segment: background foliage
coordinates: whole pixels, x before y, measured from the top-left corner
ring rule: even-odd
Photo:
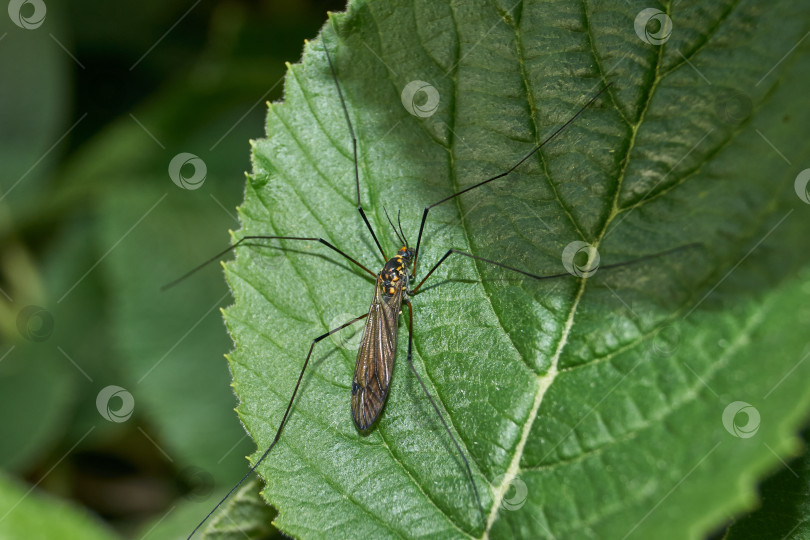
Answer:
[[[53,516],[41,537],[86,538],[97,528],[100,536],[176,537],[188,532],[226,487],[245,471],[245,456],[253,447],[232,410],[236,404],[224,355],[232,346],[217,310],[230,302],[221,272],[214,266],[193,284],[166,295],[158,288],[228,242],[227,229],[236,227],[235,208],[244,191],[244,172],[249,170],[249,139],[262,136],[267,101],[281,98],[284,62],[299,59],[303,40],[315,34],[329,9],[343,9],[340,3],[316,2],[178,1],[153,4],[85,0],[67,3],[47,2],[47,18],[40,28],[26,31],[12,24],[4,8],[0,21],[0,163],[0,264],[1,270],[0,337],[0,463],[10,476],[4,483],[0,517],[0,537],[34,537],[43,512]],[[181,151],[199,154],[209,169],[203,188],[185,192],[174,185],[167,172],[170,158]],[[104,421],[96,407],[96,394],[110,384],[131,391],[136,403],[133,416],[123,424]],[[25,339],[17,327],[18,314],[28,305],[42,306],[53,316],[53,331],[40,343]],[[14,509],[15,500],[29,489],[22,482],[37,483],[37,489]]]
[[[362,143],[365,198],[377,231],[386,231],[381,204],[401,209],[408,225],[437,195],[510,164],[541,132],[565,119],[598,80],[582,29],[605,61],[620,61],[615,91],[543,155],[549,169],[526,168],[511,186],[482,189],[480,204],[438,211],[426,253],[431,261],[449,244],[537,269],[558,268],[561,248],[578,235],[591,242],[609,220],[609,203],[629,141],[638,138],[619,203],[635,205],[661,177],[663,188],[599,249],[614,261],[697,239],[708,246],[699,253],[631,270],[589,285],[559,364],[562,374],[545,399],[521,465],[529,491],[524,511],[499,511],[492,536],[621,534],[642,519],[634,535],[806,536],[808,467],[796,434],[806,415],[807,254],[808,207],[792,193],[792,181],[810,157],[804,108],[808,51],[808,15],[798,3],[727,3],[708,10],[686,1],[670,7],[677,30],[663,50],[644,44],[629,29],[642,4],[610,8],[597,4],[485,5],[452,13],[438,3],[359,3],[349,17],[337,16],[341,39],[331,33],[340,75]],[[79,1],[63,7],[50,2],[44,26],[26,32],[0,16],[0,158],[0,288],[0,427],[0,537],[177,537],[185,534],[245,469],[244,456],[255,448],[237,421],[224,354],[232,348],[217,310],[233,303],[215,267],[163,295],[157,288],[226,243],[245,190],[243,171],[252,170],[241,215],[246,230],[318,233],[356,254],[372,253],[353,208],[345,129],[319,43],[309,45],[305,61],[288,75],[286,105],[274,107],[266,123],[270,137],[254,146],[252,168],[247,140],[264,137],[265,101],[281,97],[283,61],[298,61],[304,37],[314,39],[331,5],[236,2],[134,4]],[[346,390],[354,353],[331,346],[318,356],[280,450],[261,472],[274,483],[264,494],[281,508],[280,527],[301,536],[317,536],[337,522],[380,534],[478,532],[467,483],[442,433],[402,364],[380,426],[368,437],[359,436],[348,421]],[[485,504],[493,503],[488,484],[498,486],[531,403],[533,374],[546,371],[580,282],[541,287],[458,262],[447,268],[461,277],[418,299],[417,368],[428,374],[457,432],[470,449]],[[322,285],[324,259],[263,249],[244,252],[228,272],[238,300],[227,319],[240,347],[232,357],[243,422],[265,446],[310,337],[366,308],[370,291],[360,275],[337,267],[341,285],[302,312],[303,291]],[[253,537],[268,537],[272,511],[260,504],[257,484],[249,484],[212,523],[210,536],[229,539],[238,523]],[[513,59],[485,46],[461,58],[486,31],[509,41],[538,15],[518,57],[541,82],[534,93],[512,92]],[[420,122],[400,107],[398,90],[415,75],[435,82],[444,101],[436,116]],[[763,415],[759,433],[751,439],[734,438],[721,426],[723,408],[736,399],[752,401]],[[179,190],[166,174],[170,158],[183,150],[203,157],[208,169],[205,185],[196,191]],[[124,387],[135,396],[134,415],[124,423],[108,422],[100,416],[95,397],[108,384]],[[376,474],[358,490],[357,463],[367,463]],[[670,321],[709,293],[687,323]],[[551,203],[562,200],[580,231],[566,230],[568,219]],[[49,317],[20,319],[31,305],[44,307]],[[467,328],[445,322],[459,313],[478,323]],[[383,503],[370,519],[362,493]],[[756,483],[769,474],[757,512]],[[550,194],[546,177],[566,179]],[[619,383],[627,384],[602,403],[601,397]],[[395,454],[413,479],[390,463]],[[788,374],[778,393],[761,397]],[[705,147],[690,150],[706,131]],[[376,56],[396,67],[393,76]],[[776,63],[765,83],[753,86]]]

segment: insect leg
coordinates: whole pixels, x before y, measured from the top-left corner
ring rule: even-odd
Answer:
[[[419,383],[424,393],[430,402],[442,423],[447,433],[451,439],[463,461],[473,489],[477,504],[483,523],[485,522],[481,501],[472,473],[468,460],[437,405],[420,376],[416,370],[412,360],[413,336],[413,311],[411,303],[408,299],[403,301],[408,307],[409,321],[408,346],[407,361],[409,366]]]
[[[455,249],[451,248],[444,254],[419,283],[409,294],[416,294],[421,286],[442,263],[452,254],[459,254],[477,260],[484,262],[539,280],[558,278],[573,275],[565,272],[555,274],[541,275],[530,273],[511,266]],[[602,270],[606,270],[634,264],[642,261],[670,254],[680,250],[696,247],[702,245],[698,243],[691,243],[651,254],[645,255],[635,259],[607,265],[602,265],[597,268]]]
[[[246,240],[286,240],[309,241],[317,241],[336,252],[368,273],[376,279],[376,274],[342,251],[330,243],[320,238],[310,237],[292,237],[280,236],[250,235],[242,238],[234,244],[208,259],[173,281],[161,287],[162,291],[170,288],[187,278],[210,263],[215,261],[224,255],[236,248]]]
[[[188,537],[189,540],[196,532],[207,520],[256,469],[265,459],[278,441],[289,414],[303,378],[304,373],[307,367],[315,345],[322,340],[331,335],[367,317],[368,312],[355,318],[346,323],[315,338],[312,342],[298,378],[293,392],[279,426],[273,440],[261,456],[243,477],[239,481],[217,504],[194,529]]]
[[[414,258],[412,276],[416,275],[416,271],[421,240],[428,212],[434,207],[490,182],[506,176],[512,172],[553,139],[569,125],[603,93],[614,83],[611,82],[606,85],[596,94],[592,97],[570,118],[567,121],[521,159],[506,171],[482,181],[448,196],[430,205],[424,209],[418,236]]]
[[[329,51],[324,39],[323,41],[324,49],[330,68],[340,99],[346,121],[351,135],[354,158],[354,163],[356,192],[357,208],[361,216],[372,236],[385,262],[387,258],[363,209],[360,198],[359,177],[359,170],[357,152],[357,142],[352,124],[350,119],[345,101]]]

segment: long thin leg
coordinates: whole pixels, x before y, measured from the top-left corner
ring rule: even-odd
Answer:
[[[347,124],[351,135],[354,158],[357,208],[382,255],[385,262],[387,258],[368,219],[362,207],[360,198],[359,177],[359,170],[357,152],[357,141],[344,98],[330,54],[324,39],[323,43],[324,49],[339,96]]]
[[[376,274],[342,251],[330,243],[320,238],[310,237],[264,236],[266,235],[250,235],[242,238],[234,244],[205,261],[173,281],[161,287],[162,291],[170,288],[187,278],[205,266],[217,260],[240,245],[247,240],[278,240],[317,241],[336,252],[368,273],[376,279]]]
[[[545,275],[539,275],[524,271],[511,266],[482,257],[474,255],[452,248],[445,253],[420,282],[410,293],[412,295],[417,294],[418,290],[437,268],[452,254],[457,254],[494,265],[538,280],[558,278],[573,275],[567,272]],[[696,243],[692,243],[680,246],[627,261],[599,266],[598,269],[602,270],[606,270],[634,264],[646,260],[670,254],[680,250],[699,246],[702,244]]]
[[[484,516],[480,498],[471,470],[468,460],[448,425],[435,401],[429,392],[421,377],[416,370],[412,360],[413,330],[413,312],[411,302],[405,299],[404,303],[408,306],[409,320],[408,350],[407,357],[408,365],[418,381],[424,392],[441,421],[447,433],[451,439],[464,463],[468,475],[473,489],[480,514],[484,523]]]
[[[434,207],[490,182],[506,176],[512,172],[537,152],[545,145],[552,140],[569,125],[603,93],[614,83],[610,82],[596,94],[587,101],[574,115],[555,131],[510,168],[504,172],[482,181],[442,199],[430,205],[424,209],[419,231],[414,258],[412,277],[416,275],[416,271],[421,240],[428,212]]]
[[[302,381],[304,373],[307,367],[315,345],[320,341],[333,334],[367,317],[368,312],[330,331],[315,338],[312,342],[305,361],[303,365],[293,392],[279,426],[273,440],[263,454],[242,478],[217,504],[194,529],[188,537],[189,540],[196,532],[207,520],[230,496],[257,468],[266,458],[279,439]]]

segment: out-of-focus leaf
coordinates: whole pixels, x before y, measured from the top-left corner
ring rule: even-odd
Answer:
[[[35,257],[13,232],[17,222],[34,201],[43,196],[52,164],[65,146],[63,137],[76,119],[68,120],[66,108],[70,97],[65,91],[71,60],[57,45],[52,37],[63,36],[59,13],[53,13],[39,28],[23,29],[14,24],[5,9],[0,20],[0,125],[0,284],[0,358],[0,422],[4,427],[4,436],[0,442],[0,465],[11,468],[25,467],[48,451],[47,445],[61,435],[74,398],[75,379],[72,370],[49,339],[54,330],[51,321],[62,324],[54,314],[54,275],[42,275],[36,267]],[[7,9],[14,13],[14,2]]]
[[[0,537],[10,539],[32,539],[37,538],[48,539],[81,540],[112,539],[117,537],[86,512],[71,504],[43,494],[37,491],[30,491],[5,475],[0,473]]]
[[[0,463],[8,469],[21,469],[34,463],[51,451],[50,443],[64,436],[69,441],[65,450],[91,428],[101,428],[94,433],[94,438],[117,426],[103,420],[96,407],[96,395],[107,384],[127,385],[121,378],[116,363],[112,362],[110,338],[103,286],[97,275],[90,274],[79,281],[98,261],[98,254],[89,240],[94,226],[85,218],[65,223],[51,247],[40,258],[42,289],[40,297],[18,295],[13,305],[17,310],[17,331],[0,366],[0,423],[5,427],[4,436],[0,441]]]
[[[762,504],[758,509],[742,517],[733,523],[724,536],[724,540],[753,540],[765,538],[777,538],[794,540],[810,538],[810,453],[806,449],[802,455],[784,464],[774,476],[765,480],[759,488],[759,496]],[[810,433],[805,430],[805,441]]]
[[[65,193],[92,186],[98,221],[95,248],[102,254],[109,252],[98,271],[103,275],[111,297],[105,304],[111,312],[117,352],[121,357],[120,369],[129,383],[138,413],[152,425],[145,428],[179,467],[192,466],[202,468],[212,481],[230,484],[244,469],[243,453],[251,445],[232,412],[236,402],[227,384],[228,374],[222,356],[230,347],[217,310],[230,300],[220,272],[215,266],[172,290],[163,293],[159,288],[212,254],[228,241],[222,232],[236,224],[232,209],[241,192],[245,168],[248,149],[246,142],[262,114],[258,107],[251,116],[241,118],[268,87],[258,87],[250,76],[230,85],[227,72],[212,79],[206,74],[190,74],[188,80],[168,88],[160,99],[110,128],[109,133],[84,149],[72,166],[65,184]],[[171,159],[183,152],[193,152],[203,160],[207,175],[198,190],[184,190],[173,183],[169,170]],[[182,174],[194,174],[183,168]]]
[[[0,160],[3,165],[0,175],[0,203],[15,212],[35,198],[40,197],[52,163],[56,160],[62,147],[53,147],[78,118],[67,119],[66,109],[71,96],[66,91],[72,59],[54,42],[54,37],[65,41],[58,11],[52,12],[38,28],[27,30],[15,25],[4,8],[0,22],[0,83]],[[0,233],[5,234],[4,228],[9,224],[0,222]],[[9,2],[8,10],[13,10],[15,2]]]

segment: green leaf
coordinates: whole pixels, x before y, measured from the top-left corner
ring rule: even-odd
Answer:
[[[39,260],[41,271],[28,273],[32,282],[37,284],[40,273],[42,290],[39,297],[23,290],[12,290],[17,318],[17,333],[13,336],[0,364],[0,421],[6,428],[0,444],[0,462],[8,470],[22,471],[48,456],[57,441],[69,441],[63,451],[85,436],[90,428],[95,429],[90,440],[101,440],[121,426],[110,422],[102,422],[96,404],[100,381],[112,379],[121,382],[117,374],[118,364],[110,361],[112,345],[106,324],[107,316],[104,306],[104,288],[100,281],[91,277],[78,283],[79,278],[98,261],[98,255],[89,239],[94,227],[86,220],[75,218],[64,223],[52,245],[46,249]],[[42,314],[25,318],[27,307],[33,304],[44,308]],[[35,334],[22,332],[20,327],[40,330]]]
[[[281,538],[281,533],[270,524],[276,512],[264,503],[260,495],[261,481],[256,478],[246,482],[208,521],[193,537],[227,540],[234,538],[256,540],[260,539]],[[186,538],[217,501],[224,497],[228,490],[218,490],[203,498],[194,493],[178,501],[164,513],[154,516],[152,520],[142,524],[134,536],[148,538],[152,540]]]
[[[382,211],[402,212],[402,226],[413,244],[424,207],[507,169],[570,117],[608,80],[614,85],[565,132],[509,176],[431,209],[420,254],[420,277],[451,247],[540,274],[562,273],[561,252],[572,241],[596,245],[605,266],[697,241],[699,247],[582,278],[537,281],[460,257],[450,257],[414,299],[414,362],[470,462],[484,509],[481,517],[461,459],[405,362],[407,324],[401,321],[398,358],[386,407],[372,432],[360,435],[351,422],[349,396],[356,350],[336,335],[318,343],[280,441],[260,468],[266,499],[280,511],[275,523],[284,533],[309,538],[351,534],[360,537],[699,537],[754,503],[755,482],[798,446],[796,432],[810,405],[804,331],[810,318],[810,256],[804,246],[810,208],[795,195],[794,178],[810,158],[809,113],[804,104],[810,64],[807,40],[791,50],[808,31],[807,7],[797,2],[664,5],[675,26],[663,47],[642,41],[633,28],[641,7],[608,3],[356,2],[332,21],[287,74],[284,103],[270,106],[266,139],[256,142],[237,237],[257,234],[322,237],[376,271],[383,264],[356,210],[351,143],[321,39],[330,47],[358,139],[361,199],[388,256],[399,247]],[[318,243],[287,242],[241,249],[226,271],[236,302],[224,315],[237,347],[230,359],[240,416],[259,447],[254,462],[273,439],[313,338],[367,311],[373,288],[368,275]],[[414,80],[427,82],[437,90],[440,104],[433,115],[413,116],[402,105],[402,90]],[[751,437],[744,418],[761,419]],[[754,407],[735,411],[735,401]]]
[[[0,508],[3,509],[0,515],[0,538],[49,538],[93,540],[111,539],[117,537],[112,532],[106,529],[84,511],[65,502],[36,492],[32,492],[19,485],[4,474],[0,474]]]
[[[806,449],[802,455],[784,464],[777,474],[763,482],[760,488],[761,506],[756,510],[734,522],[724,536],[724,540],[738,540],[771,537],[797,539],[810,537],[810,452]],[[804,435],[806,443],[810,430],[805,430]]]
[[[276,513],[264,504],[260,497],[262,483],[257,479],[251,479],[241,486],[223,506],[211,519],[204,531],[204,538],[213,540],[252,539],[270,538],[274,536],[280,536],[274,527],[270,524]]]
[[[69,365],[55,345],[71,350],[62,333],[69,326],[55,308],[51,294],[63,286],[52,269],[59,264],[57,247],[45,255],[49,267],[42,273],[37,270],[36,253],[32,253],[21,237],[27,210],[41,205],[41,199],[48,191],[49,175],[64,144],[59,145],[75,120],[67,118],[69,96],[64,90],[68,83],[71,60],[49,39],[42,39],[43,34],[20,28],[5,13],[0,19],[0,71],[3,75],[0,87],[0,161],[3,165],[0,176],[0,334],[0,423],[5,427],[0,446],[0,464],[7,469],[21,469],[40,459],[50,444],[63,433],[72,408],[80,374]],[[55,335],[39,341],[33,341],[18,329],[29,320],[36,325],[38,318],[25,316],[30,305],[42,307],[55,322]],[[48,19],[48,32],[66,40],[62,14],[55,10]]]
[[[70,94],[64,90],[68,85],[73,61],[58,48],[54,48],[52,39],[44,40],[42,34],[50,35],[61,41],[69,43],[69,35],[64,22],[64,13],[53,9],[47,16],[47,25],[39,32],[17,27],[5,11],[0,18],[0,69],[4,75],[0,90],[0,114],[3,120],[0,124],[0,160],[3,164],[3,172],[0,176],[0,231],[10,224],[10,218],[24,217],[24,211],[34,205],[48,185],[49,173],[64,147],[57,144],[72,131],[72,125],[79,118],[68,118]],[[22,5],[23,12],[32,7]],[[16,4],[7,7],[12,11]]]

